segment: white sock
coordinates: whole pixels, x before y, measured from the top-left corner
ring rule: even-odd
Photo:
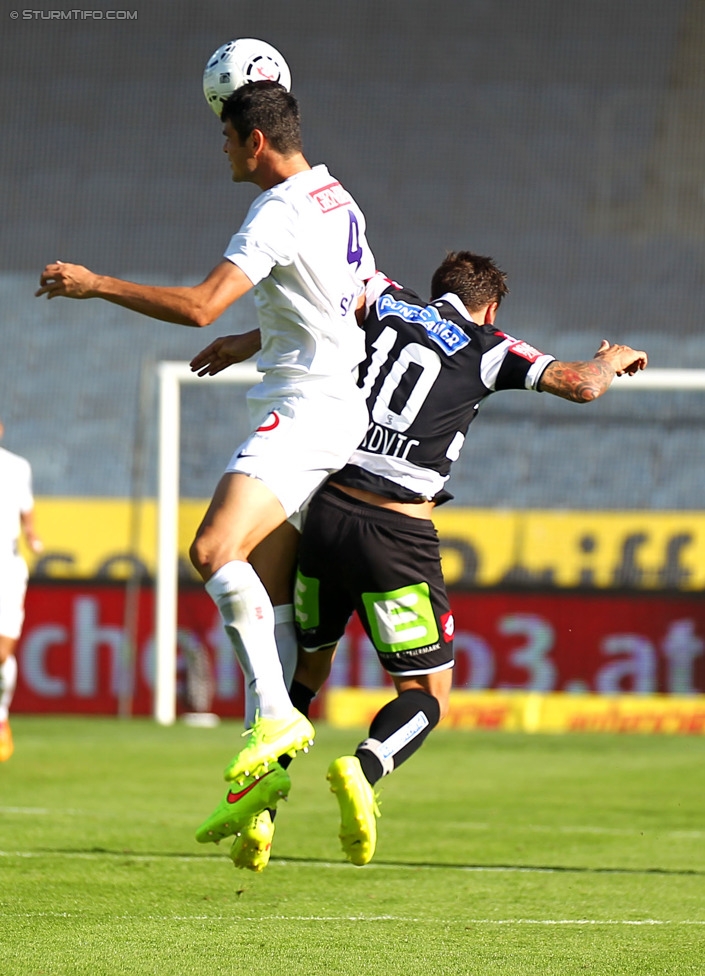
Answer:
[[[291,686],[297,663],[298,646],[294,618],[294,604],[286,604],[273,607],[275,624],[274,631],[278,655],[282,668],[284,680],[287,688]],[[252,696],[246,687],[245,694],[245,705],[244,714],[246,727],[250,728],[255,718],[256,706]]]
[[[10,654],[3,664],[0,667],[0,721],[7,721],[10,706],[15,690],[17,678],[17,662],[14,654]]]
[[[282,667],[285,685],[290,688],[296,669],[297,663],[298,644],[294,619],[294,604],[290,603],[274,607],[275,626],[274,630],[278,654]]]
[[[206,584],[206,589],[220,611],[225,628],[243,672],[247,697],[252,707],[262,718],[289,718],[293,709],[284,680],[274,635],[275,624],[273,607],[264,587],[251,565],[244,561],[231,561],[219,569]]]

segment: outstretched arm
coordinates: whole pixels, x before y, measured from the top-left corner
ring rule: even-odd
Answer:
[[[190,363],[191,370],[197,372],[199,376],[215,375],[231,365],[245,361],[258,352],[261,347],[260,334],[259,328],[243,334],[220,337],[194,356]]]
[[[96,274],[85,267],[58,261],[46,266],[40,277],[40,287],[35,294],[36,298],[46,294],[47,298],[64,297],[79,299],[101,298],[141,314],[164,321],[188,326],[201,327],[208,325],[221,315],[228,307],[253,287],[252,283],[240,268],[225,259],[217,265],[200,285],[177,287],[143,285],[116,278]]]
[[[632,375],[638,371],[646,368],[648,361],[646,353],[624,345],[610,344],[607,340],[603,340],[600,347],[592,361],[564,362],[554,361],[549,364],[539,382],[539,390],[579,403],[589,402],[603,395],[609,388],[615,376],[627,374]]]

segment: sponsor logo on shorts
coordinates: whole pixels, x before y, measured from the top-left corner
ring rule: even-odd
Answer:
[[[446,643],[450,642],[453,639],[455,627],[454,617],[452,611],[449,612],[441,616],[440,620],[443,638]]]
[[[309,194],[310,198],[317,204],[323,213],[327,213],[344,206],[349,205],[352,201],[349,195],[339,182],[335,182],[314,191]]]
[[[417,648],[409,649],[403,651],[378,651],[380,656],[386,656],[398,658],[403,657],[404,659],[418,657],[422,657],[430,653],[440,650],[440,643],[433,644]]]
[[[424,582],[403,587],[397,590],[384,593],[362,593],[362,599],[375,646],[380,653],[394,653],[416,651],[438,640],[438,630],[431,603],[428,583]]]
[[[276,412],[272,412],[266,419],[264,423],[257,428],[257,432],[266,432],[275,429],[280,424],[280,417]]]
[[[320,582],[317,578],[304,576],[299,569],[297,573],[294,590],[294,597],[295,619],[297,626],[308,635],[314,635],[320,624],[319,594]]]

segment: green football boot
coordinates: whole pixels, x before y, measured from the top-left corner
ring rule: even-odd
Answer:
[[[254,817],[267,809],[274,809],[279,800],[287,797],[291,784],[289,774],[276,762],[271,764],[267,772],[260,776],[248,776],[243,783],[228,789],[227,794],[216,809],[196,831],[196,838],[199,843],[218,842],[226,837],[236,834]]]
[[[348,860],[354,864],[360,866],[367,864],[373,857],[376,845],[376,818],[380,815],[374,791],[364,775],[359,760],[353,756],[345,756],[335,760],[330,766],[327,775],[331,790],[337,797],[340,809],[341,823],[339,835],[343,850]]]

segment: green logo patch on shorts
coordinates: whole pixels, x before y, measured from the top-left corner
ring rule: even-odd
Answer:
[[[296,622],[302,631],[308,630],[318,627],[320,622],[320,614],[319,597],[320,581],[316,578],[305,577],[301,572],[297,571],[294,593],[295,616]]]
[[[429,585],[423,582],[384,593],[369,593],[361,594],[375,646],[382,653],[392,653],[405,651],[434,644],[438,641],[438,630],[429,595]]]

